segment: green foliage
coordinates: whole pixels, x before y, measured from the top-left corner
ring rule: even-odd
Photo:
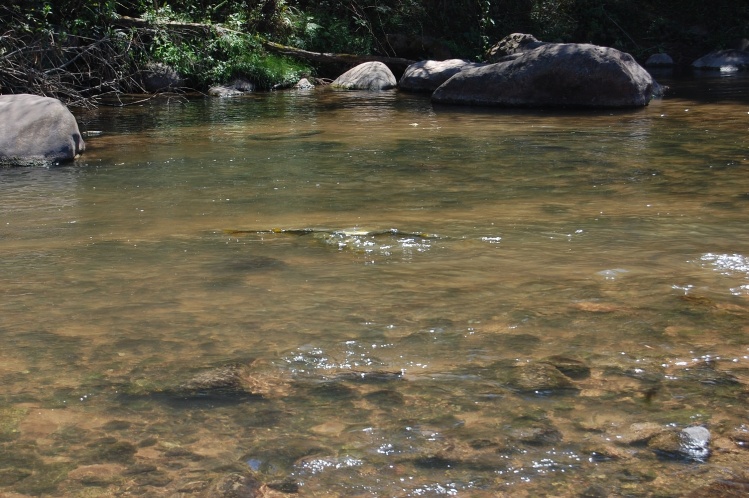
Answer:
[[[241,77],[251,80],[261,89],[265,89],[292,84],[313,71],[310,67],[287,58],[266,53],[257,37],[245,32],[244,28],[250,21],[241,13],[230,14],[221,25],[216,25],[211,31],[198,33],[176,29],[165,22],[178,22],[187,23],[192,21],[189,17],[174,12],[171,7],[165,6],[155,11],[151,11],[144,16],[155,24],[156,29],[153,38],[151,55],[154,61],[165,63],[187,78],[194,87],[205,88],[214,84],[225,83],[234,78]]]
[[[438,40],[441,48],[448,47],[454,57],[480,59],[485,49],[509,33],[526,32],[546,41],[587,42],[617,47],[641,57],[660,50],[683,53],[682,62],[716,48],[726,48],[742,37],[749,38],[749,2],[733,0],[602,0],[471,0],[465,3],[444,0],[200,0],[11,0],[0,3],[0,84],[20,92],[24,80],[60,66],[70,69],[70,86],[87,84],[109,89],[126,87],[115,81],[121,75],[132,75],[147,62],[156,61],[171,65],[198,89],[240,76],[254,80],[261,89],[287,84],[313,71],[309,66],[267,53],[259,40],[266,39],[312,51],[363,54],[397,55],[391,34],[410,40]],[[115,21],[123,16],[146,18],[153,23],[153,29],[124,28]],[[26,79],[17,74],[33,64]],[[18,54],[12,63],[2,54]],[[36,49],[44,56],[25,56]],[[189,27],[187,23],[199,23],[202,27]],[[89,45],[100,52],[81,48]],[[102,58],[98,68],[94,58]],[[38,89],[48,83],[40,80]]]

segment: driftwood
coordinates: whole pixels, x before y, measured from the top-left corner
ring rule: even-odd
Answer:
[[[207,32],[215,29],[219,31],[232,31],[219,26],[201,23],[182,22],[174,21],[161,21],[154,23],[148,20],[140,18],[135,18],[127,16],[120,16],[119,18],[112,20],[112,24],[119,27],[145,29],[152,29],[156,26],[165,26],[177,29],[182,29]]]
[[[263,45],[266,49],[275,53],[313,62],[329,64],[345,64],[353,66],[366,62],[377,61],[385,64],[392,69],[402,71],[416,61],[402,58],[372,55],[362,55],[335,53],[325,53],[313,52],[268,41],[264,41]]]
[[[75,44],[68,44],[57,34],[49,34],[49,38],[36,38],[28,34],[9,30],[0,35],[0,93],[27,93],[56,98],[71,107],[96,107],[101,96],[112,95],[116,96],[126,91],[142,91],[140,84],[131,72],[122,69],[131,67],[135,54],[143,50],[144,45],[136,33],[128,33],[116,38],[105,36],[99,39],[77,37]]]

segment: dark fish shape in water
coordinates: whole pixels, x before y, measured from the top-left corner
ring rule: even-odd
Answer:
[[[316,131],[293,132],[284,134],[274,133],[252,134],[247,136],[248,139],[262,141],[274,141],[293,140],[311,137],[321,134],[323,132],[318,130]]]
[[[246,255],[248,256],[237,257],[235,256],[230,260],[210,264],[210,268],[215,271],[225,271],[232,274],[239,273],[253,273],[276,269],[281,269],[286,266],[284,262],[278,259],[264,256],[254,255]]]
[[[404,231],[394,228],[382,230],[371,230],[373,231],[351,229],[349,230],[339,230],[319,228],[285,229],[277,228],[262,230],[238,230],[228,229],[223,231],[231,235],[254,234],[283,234],[296,235],[300,236],[314,234],[325,234],[335,236],[359,236],[363,237],[394,236],[411,237],[425,239],[441,239],[442,237],[436,234],[431,234],[423,232],[414,232]]]
[[[310,236],[315,240],[340,249],[369,255],[376,254],[387,257],[397,254],[404,255],[411,255],[414,251],[422,252],[430,249],[434,241],[445,238],[438,235],[421,232],[412,232],[404,231],[394,228],[382,230],[362,230],[356,229],[336,230],[317,228],[305,228],[301,229],[240,230],[226,230],[225,232],[231,235],[248,234],[280,234],[302,236]]]

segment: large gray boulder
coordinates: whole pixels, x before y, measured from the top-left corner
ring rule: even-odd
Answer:
[[[592,108],[615,107],[637,107],[647,105],[652,97],[656,84],[648,72],[638,64],[631,55],[611,48],[587,44],[547,44],[524,53],[516,59],[461,71],[448,80],[433,93],[432,100],[436,103],[491,106],[530,107],[587,107]]]
[[[705,70],[719,70],[725,72],[731,72],[749,68],[749,52],[744,50],[728,49],[712,52],[694,61],[691,65],[695,68]]]
[[[355,90],[385,90],[393,88],[397,85],[397,81],[391,70],[383,62],[373,61],[363,63],[351,69],[340,76],[331,83],[332,87],[337,88]]]
[[[399,89],[407,91],[420,92],[433,92],[448,79],[463,69],[482,66],[483,64],[474,63],[460,59],[450,59],[445,61],[426,60],[417,62],[408,66],[398,83]]]
[[[85,146],[75,118],[65,106],[57,99],[26,94],[0,95],[0,166],[49,165],[72,160],[84,150]]]

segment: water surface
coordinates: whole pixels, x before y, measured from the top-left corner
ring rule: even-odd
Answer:
[[[741,75],[673,81],[671,95],[640,110],[577,113],[432,107],[427,97],[393,92],[280,92],[226,100],[157,101],[77,115],[82,129],[90,133],[87,152],[76,164],[56,168],[0,170],[0,333],[4,349],[0,365],[0,492],[37,496],[201,496],[232,474],[251,475],[277,492],[296,492],[303,496],[578,496],[680,496],[718,482],[738,490],[745,480],[749,368],[749,176],[749,80]],[[692,426],[705,426],[711,433],[709,458],[665,453],[656,438]]]

